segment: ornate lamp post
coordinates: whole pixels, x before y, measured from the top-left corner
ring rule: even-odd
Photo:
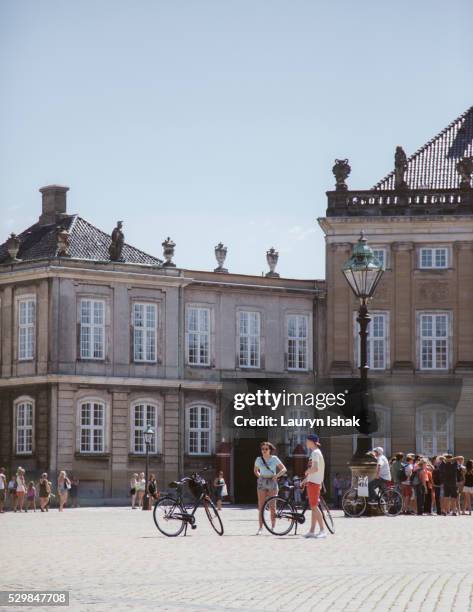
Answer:
[[[153,438],[154,430],[149,424],[143,434],[146,450],[146,456],[145,479],[145,491],[142,508],[144,510],[149,510],[148,482],[149,476],[149,449]]]
[[[371,319],[367,306],[368,300],[372,298],[382,276],[384,272],[384,267],[375,257],[373,251],[369,246],[362,231],[360,237],[353,250],[351,256],[342,267],[342,272],[354,294],[360,300],[360,305],[357,319],[360,329],[359,333],[360,339],[360,400],[361,408],[360,412],[361,422],[369,425],[368,408],[368,372],[369,368],[367,350],[368,325]],[[371,450],[371,438],[358,436],[357,441],[357,448],[351,463],[358,463],[365,459],[367,451]]]

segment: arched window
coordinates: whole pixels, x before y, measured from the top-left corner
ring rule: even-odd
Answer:
[[[310,432],[310,428],[303,425],[297,425],[292,428],[287,428],[287,434],[291,455],[299,444],[300,444],[305,452],[307,452],[306,447],[306,442],[307,436]],[[290,412],[288,416],[289,419],[294,419],[296,423],[302,423],[304,418],[305,419],[309,418],[309,411],[305,408],[293,408]]]
[[[146,446],[144,440],[144,432],[149,425],[155,430],[152,439],[149,451],[154,454],[161,453],[162,439],[161,409],[155,401],[143,399],[135,401],[131,406],[131,452],[135,454],[144,454],[146,451]]]
[[[453,454],[453,413],[444,407],[427,406],[418,409],[416,416],[416,429],[417,433],[416,440],[416,449],[417,453],[427,456],[432,456],[449,452]]]
[[[376,414],[377,426],[377,430],[369,435],[372,441],[372,448],[378,447],[382,447],[385,455],[389,457],[391,453],[391,413],[388,408],[381,406],[375,406],[374,409]],[[356,450],[358,434],[353,435],[353,448]]]
[[[79,404],[78,418],[79,426],[79,452],[84,453],[101,453],[105,452],[106,448],[105,421],[106,423],[106,406],[103,401],[96,399],[82,400]]]
[[[19,397],[14,404],[14,446],[16,455],[29,455],[33,453],[34,441],[34,400],[29,397]]]
[[[187,435],[187,452],[191,455],[211,455],[214,449],[214,433],[215,429],[214,422],[214,409],[208,405],[202,404],[193,404],[187,408],[187,417],[186,421]]]

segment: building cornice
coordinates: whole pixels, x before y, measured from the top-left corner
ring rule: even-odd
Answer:
[[[180,388],[190,390],[213,390],[217,391],[222,389],[222,383],[205,381],[182,379],[164,379],[129,377],[101,376],[71,375],[50,374],[48,375],[42,375],[24,376],[5,378],[0,378],[0,388],[6,388],[18,386],[49,384],[68,384],[94,386],[114,386],[158,388]]]

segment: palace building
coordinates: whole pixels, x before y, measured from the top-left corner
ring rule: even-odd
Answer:
[[[214,248],[218,266],[212,271],[193,270],[174,264],[174,243],[168,238],[163,243],[163,259],[145,253],[125,243],[120,221],[110,236],[67,208],[67,188],[55,185],[41,188],[42,206],[38,221],[0,246],[0,463],[10,471],[20,464],[32,475],[64,469],[80,478],[82,498],[125,498],[131,473],[144,470],[144,430],[149,424],[156,430],[150,448],[150,467],[162,485],[199,467],[224,468],[231,496],[238,501],[255,501],[252,467],[260,439],[270,437],[278,446],[278,455],[292,467],[307,429],[231,428],[225,415],[225,384],[279,379],[302,388],[313,387],[314,381],[357,377],[357,304],[340,270],[362,230],[387,269],[370,305],[369,354],[372,399],[379,424],[373,440],[389,453],[401,450],[433,455],[444,451],[473,456],[473,215],[473,106],[408,159],[398,147],[394,170],[369,190],[351,192],[346,183],[350,170],[347,160],[336,160],[336,189],[327,193],[327,216],[318,220],[326,240],[326,280],[281,279],[276,271],[278,254],[273,248],[267,251],[269,270],[266,276],[237,274],[224,268],[226,249],[221,243]],[[335,471],[345,472],[356,443],[355,435],[338,435],[323,440],[330,480]],[[301,420],[319,416],[309,407],[299,407],[290,416]]]

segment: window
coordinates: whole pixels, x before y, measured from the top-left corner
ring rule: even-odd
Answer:
[[[428,407],[420,409],[417,413],[417,453],[430,457],[436,455],[450,452],[453,453],[453,438],[452,415],[449,411],[441,408]]]
[[[389,367],[389,313],[385,312],[371,312],[371,321],[368,326],[367,351],[367,359],[369,368],[373,370],[384,370]],[[360,345],[359,326],[356,320],[356,312],[354,318],[354,326],[356,353],[356,361],[359,367],[360,361]]]
[[[79,416],[80,424],[80,443],[79,448],[81,453],[100,453],[105,451],[105,405],[99,401],[85,401],[80,404],[80,412]]]
[[[307,370],[308,366],[308,317],[305,315],[289,315],[287,318],[287,357],[288,369],[295,370]]]
[[[293,428],[289,428],[287,432],[291,455],[293,454],[297,446],[301,445],[303,452],[307,454],[306,442],[307,436],[311,432],[309,427],[301,425],[297,425]],[[293,408],[289,414],[289,418],[295,420],[295,422],[303,423],[303,419],[309,419],[309,413],[307,409],[301,408]]]
[[[132,314],[133,336],[133,354],[135,362],[156,362],[156,357],[157,316],[157,309],[156,304],[148,303],[133,303]]]
[[[376,415],[377,427],[376,431],[370,434],[372,448],[378,447],[382,447],[385,455],[389,457],[391,454],[391,414],[388,408],[377,406],[374,409]],[[353,449],[356,450],[357,444],[357,439],[360,434],[353,435]]]
[[[419,318],[420,334],[420,370],[440,370],[448,368],[449,358],[449,313],[432,314],[421,313]]]
[[[30,360],[34,359],[35,347],[36,307],[36,302],[34,298],[24,298],[18,300],[18,356],[19,360]]]
[[[194,365],[206,366],[210,365],[210,308],[190,307],[187,312],[187,360],[189,364]]]
[[[188,408],[188,453],[191,455],[210,455],[212,451],[212,410],[209,406],[201,405],[194,405]]]
[[[260,312],[253,312],[241,311],[239,315],[239,367],[258,368],[260,367]]]
[[[15,448],[16,454],[27,455],[32,454],[33,450],[34,415],[34,404],[32,399],[20,399],[15,402],[14,409],[15,439]]]
[[[131,449],[132,453],[143,454],[146,452],[146,446],[144,440],[144,432],[150,425],[154,430],[151,444],[149,449],[150,453],[156,453],[160,452],[158,445],[158,429],[159,423],[157,406],[153,403],[143,401],[132,405],[132,440]]]
[[[448,267],[448,247],[438,247],[436,248],[420,248],[420,268],[429,269],[443,269]]]
[[[103,300],[83,299],[80,302],[80,359],[104,360],[105,315],[105,303]]]
[[[379,261],[384,268],[387,268],[387,251],[385,248],[375,247],[374,246],[373,251],[374,257]]]

